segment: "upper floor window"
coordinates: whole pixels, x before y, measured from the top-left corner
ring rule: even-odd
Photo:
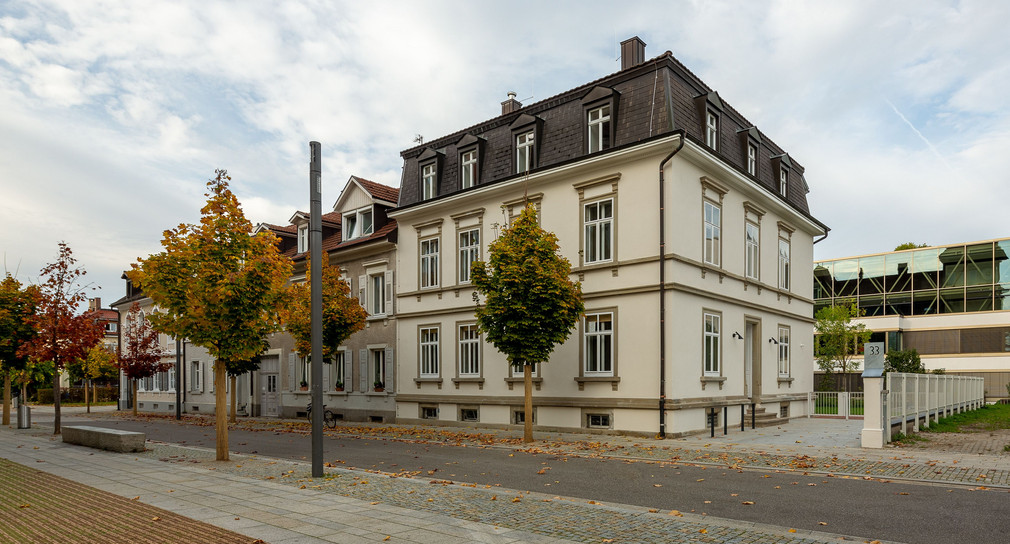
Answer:
[[[749,220],[745,222],[745,276],[755,280],[759,279],[760,233],[759,226]]]
[[[372,234],[374,229],[373,220],[373,213],[370,207],[369,208],[345,213],[343,216],[344,225],[343,226],[343,237],[345,240],[352,239]]]
[[[613,345],[613,313],[602,313],[600,314],[587,314],[585,318],[584,339],[584,374],[588,376],[593,375],[613,375],[613,364],[614,360]]]
[[[783,197],[787,196],[788,178],[788,170],[784,168],[780,168],[779,183],[779,192]]]
[[[706,116],[705,139],[706,143],[711,149],[716,150],[718,149],[718,118],[716,114],[710,111],[707,111]]]
[[[420,284],[421,288],[435,287],[439,285],[439,238],[432,238],[420,241]]]
[[[611,147],[611,128],[610,105],[604,105],[588,111],[588,152],[591,153]]]
[[[521,133],[516,136],[516,172],[519,173],[527,172],[533,168],[534,164],[534,160],[535,132],[532,130]]]
[[[426,327],[420,329],[420,377],[439,377],[439,331],[438,327]]]
[[[721,210],[720,206],[707,200],[704,203],[704,262],[716,266],[720,266],[721,246]]]
[[[613,218],[613,199],[584,204],[584,262],[587,264],[612,260],[613,232],[612,226]]]
[[[754,144],[747,144],[747,172],[752,175],[756,175],[756,170],[758,150]]]
[[[460,187],[465,189],[475,185],[477,178],[477,150],[473,149],[460,154]]]
[[[479,260],[480,242],[480,233],[479,229],[472,229],[459,232],[459,254],[458,262],[459,272],[458,279],[460,283],[470,283],[470,271],[472,263]]]
[[[422,171],[422,199],[429,199],[436,196],[436,190],[437,170],[435,162],[423,166]]]
[[[474,377],[480,375],[480,339],[478,329],[476,324],[465,324],[459,326],[459,344],[458,348],[459,360],[459,375],[462,377]]]
[[[371,315],[382,315],[386,313],[385,302],[386,298],[385,287],[385,275],[382,273],[370,275],[368,278],[368,310]]]
[[[780,238],[779,241],[778,262],[779,276],[779,288],[788,290],[790,287],[790,241],[784,238]]]
[[[297,231],[297,253],[303,253],[309,251],[309,233],[308,224],[298,226]]]

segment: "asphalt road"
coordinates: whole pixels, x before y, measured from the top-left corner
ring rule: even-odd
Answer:
[[[499,448],[469,447],[343,436],[325,438],[324,461],[344,466],[391,472],[422,471],[422,477],[492,485],[605,502],[629,504],[665,510],[677,510],[788,527],[910,543],[1002,542],[1010,532],[1010,494],[1005,490],[974,491],[970,486],[832,478],[825,475],[704,467],[612,459],[565,457]],[[310,435],[286,432],[233,430],[229,432],[230,451],[273,457],[308,460],[311,453]],[[96,419],[88,424],[144,432],[149,440],[214,448],[214,427],[184,425],[169,421],[134,421]]]

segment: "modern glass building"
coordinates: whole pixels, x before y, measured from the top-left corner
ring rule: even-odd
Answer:
[[[909,250],[826,261],[814,262],[814,286],[815,312],[824,306],[857,304],[869,316],[894,315],[903,316],[1010,310],[1010,238],[992,241]]]
[[[814,262],[814,312],[831,305],[856,305],[865,313],[859,320],[874,332],[871,341],[886,342],[886,350],[914,348],[919,352],[927,369],[943,368],[950,373],[985,377],[987,398],[1008,397],[1005,386],[1010,380],[1010,238],[916,249]]]

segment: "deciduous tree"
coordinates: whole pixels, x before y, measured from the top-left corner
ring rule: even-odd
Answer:
[[[479,329],[492,344],[506,356],[509,366],[524,369],[524,442],[532,442],[532,370],[534,365],[547,362],[556,345],[567,339],[584,309],[581,296],[581,284],[570,279],[571,264],[558,253],[559,248],[556,235],[540,228],[535,207],[527,205],[517,219],[489,246],[489,262],[473,262],[470,276],[475,288],[474,299],[478,305],[475,311]],[[485,298],[481,305],[479,294]]]
[[[334,356],[339,346],[352,334],[362,329],[367,318],[367,313],[356,298],[351,297],[349,287],[341,277],[339,268],[328,264],[328,258],[324,257],[322,270],[323,298],[322,324],[324,357],[329,358]],[[307,357],[311,352],[311,311],[310,304],[311,282],[307,281],[289,286],[285,304],[281,310],[281,317],[287,331],[295,339],[295,349],[300,356]],[[313,263],[306,261],[306,277],[311,278],[310,269]]]
[[[907,350],[894,350],[888,351],[885,355],[885,372],[908,373],[926,373],[926,370],[916,349],[912,348]]]
[[[19,354],[19,350],[36,335],[33,323],[39,296],[37,288],[33,286],[23,287],[19,280],[6,273],[4,278],[0,283],[0,370],[4,374],[2,426],[10,425],[11,399],[11,384],[12,374],[24,370],[28,362],[26,357]]]
[[[238,200],[227,185],[230,179],[225,170],[218,170],[216,178],[208,182],[207,203],[202,209],[199,225],[183,224],[164,233],[162,244],[164,251],[140,260],[127,275],[164,311],[150,317],[155,328],[176,338],[187,338],[192,344],[205,347],[214,359],[217,460],[228,460],[228,437],[226,399],[226,372],[228,362],[247,360],[258,354],[262,346],[262,339],[279,327],[277,312],[291,269],[291,262],[278,252],[276,236],[268,232],[252,234],[253,225],[244,216]]]
[[[91,348],[84,357],[67,364],[66,368],[72,380],[81,380],[84,382],[85,402],[89,414],[92,400],[98,401],[94,393],[94,380],[101,378],[115,378],[117,369],[117,358],[114,352],[99,342]]]
[[[861,323],[853,323],[852,319],[861,315],[860,311],[854,303],[850,306],[831,306],[823,308],[816,313],[816,322],[815,351],[817,363],[822,370],[829,374],[837,371],[843,375],[851,370],[855,370],[855,363],[853,357],[858,351],[859,346],[869,340],[872,333]],[[848,381],[843,379],[846,390]]]
[[[137,415],[137,388],[138,380],[153,376],[159,372],[166,371],[171,367],[171,363],[161,361],[165,353],[159,342],[159,334],[149,323],[137,302],[133,302],[127,314],[122,333],[122,349],[118,357],[117,366],[130,381],[133,403],[133,414]]]
[[[101,325],[89,315],[78,313],[78,309],[87,299],[86,286],[81,283],[86,273],[85,269],[78,265],[68,245],[61,241],[56,261],[45,266],[40,273],[42,281],[39,289],[40,297],[35,323],[37,334],[21,351],[37,361],[51,361],[54,366],[53,380],[54,402],[54,434],[61,434],[60,389],[60,370],[69,362],[85,356],[88,350],[100,341],[103,334]]]

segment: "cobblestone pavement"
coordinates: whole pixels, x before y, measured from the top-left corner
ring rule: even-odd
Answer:
[[[326,542],[434,542],[445,544],[472,542],[565,542],[816,543],[846,540],[861,542],[865,539],[743,522],[693,514],[587,501],[494,487],[457,484],[447,481],[328,467],[324,478],[311,479],[309,464],[236,454],[228,462],[214,461],[214,451],[150,442],[148,451],[140,454],[115,454],[66,445],[48,435],[45,427],[31,430],[0,430],[0,456],[43,470],[81,476],[78,480],[123,496],[140,496],[143,502],[275,544]]]

